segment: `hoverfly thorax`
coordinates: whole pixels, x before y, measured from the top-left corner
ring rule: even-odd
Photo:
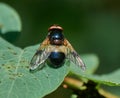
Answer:
[[[63,45],[64,41],[64,37],[63,32],[61,29],[57,28],[53,28],[49,30],[49,32],[48,37],[51,45]]]

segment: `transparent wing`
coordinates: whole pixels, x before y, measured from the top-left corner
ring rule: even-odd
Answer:
[[[76,51],[71,51],[68,56],[68,60],[69,58],[70,60],[71,61],[75,64],[82,68],[83,72],[86,68],[86,67],[84,63]]]
[[[75,64],[82,68],[83,71],[84,69],[85,71],[86,67],[84,63],[77,52],[76,52],[72,46],[66,38],[65,41],[64,45],[67,46],[68,49],[67,54],[67,58]]]
[[[34,71],[34,70],[42,68],[45,64],[43,64],[49,56],[51,52],[52,48],[50,47],[46,47],[46,48],[42,50],[38,50],[33,57],[30,63],[30,71]]]

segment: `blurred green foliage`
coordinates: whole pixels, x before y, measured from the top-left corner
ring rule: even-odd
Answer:
[[[7,41],[11,42],[15,42],[18,38],[20,36],[21,28],[21,22],[20,18],[18,14],[13,8],[6,4],[0,2],[0,36],[1,36],[7,40]]]

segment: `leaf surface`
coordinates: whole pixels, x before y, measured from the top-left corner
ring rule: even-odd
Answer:
[[[101,78],[100,76],[92,75],[92,74],[96,69],[98,67],[99,61],[96,55],[91,54],[85,55],[82,56],[82,60],[83,59],[85,63],[87,68],[85,72],[82,72],[81,68],[77,68],[79,67],[75,65],[74,64],[67,61],[65,63],[63,66],[57,69],[52,68],[50,67],[46,64],[44,68],[39,71],[32,73],[29,72],[29,64],[32,57],[36,51],[38,49],[39,45],[31,46],[24,49],[19,48],[14,46],[1,38],[0,39],[0,44],[1,42],[0,51],[0,94],[1,98],[41,98],[57,89],[63,81],[65,77],[69,72],[70,71],[75,74],[81,77],[83,77],[94,81],[99,83],[108,84],[104,79],[105,75]],[[119,79],[117,81],[113,81],[117,83],[116,85],[119,85]],[[114,73],[113,76],[118,74],[119,73]],[[112,77],[110,74],[108,79],[109,79]],[[110,83],[112,83],[111,80]]]
[[[87,78],[88,80],[92,80],[92,81],[97,83],[100,84],[104,84],[110,86],[120,86],[120,77],[119,79],[120,73],[120,69],[117,70],[108,74],[99,75],[91,74],[90,74],[86,72],[82,73],[84,72],[80,72],[82,71],[75,66],[71,66],[71,68],[70,68],[72,73],[77,75],[77,76],[81,78],[82,77],[83,78]],[[88,65],[90,64],[86,65],[86,66],[90,66]]]
[[[69,71],[68,66],[63,66],[57,69],[50,68],[50,67],[46,65],[43,69],[39,71],[34,73],[30,73],[29,70],[29,63],[32,57],[39,45],[35,46],[28,47],[24,49],[20,49],[20,48],[14,46],[0,38],[1,47],[0,48],[0,94],[1,98],[40,98],[50,93],[56,89],[62,82]]]

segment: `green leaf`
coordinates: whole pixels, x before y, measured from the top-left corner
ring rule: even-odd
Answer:
[[[66,63],[61,67],[57,69],[52,68],[47,65],[42,69],[41,70],[34,73],[30,73],[29,70],[29,63],[32,57],[36,51],[37,48],[38,50],[39,45],[31,46],[24,49],[19,48],[12,45],[6,41],[1,38],[0,39],[1,46],[0,49],[0,94],[1,98],[38,98],[38,97],[40,98],[52,92],[58,88],[63,81],[66,75],[69,73],[69,72],[71,68],[71,71],[83,77],[86,76],[83,74],[90,74],[94,72],[98,65],[98,60],[97,56],[92,54],[88,55],[83,55],[82,58],[84,61],[87,67],[86,72],[82,72],[81,68],[80,68],[72,63],[66,61]],[[88,78],[87,75],[86,78]]]
[[[1,38],[0,39],[1,46],[0,49],[0,97],[3,98],[40,98],[50,93],[56,89],[62,82],[69,71],[69,67],[65,65],[57,69],[50,68],[50,67],[46,65],[43,69],[34,73],[30,73],[29,70],[29,63],[32,57],[36,50],[39,46],[34,46],[28,47],[24,49],[19,48],[12,45]]]
[[[119,79],[120,73],[120,69],[118,69],[118,70],[108,74],[102,75],[96,75],[88,74],[86,71],[85,73],[81,72],[82,71],[75,66],[71,66],[71,68],[70,68],[72,73],[77,75],[77,76],[81,78],[81,77],[84,78],[88,78],[86,79],[91,80],[95,82],[100,84],[104,84],[110,86],[120,86],[120,77]],[[88,65],[87,65],[85,66],[90,66]]]
[[[3,34],[10,31],[21,31],[21,23],[18,13],[12,8],[8,5],[3,3],[0,3],[0,27],[1,31]]]
[[[99,59],[98,59],[97,55],[93,54],[85,54],[87,55],[83,55],[82,58],[84,60],[86,67],[85,73],[90,74],[94,73],[98,67],[99,63]]]
[[[102,75],[95,75],[87,76],[87,78],[90,78],[88,79],[95,81],[93,82],[97,82],[101,84],[105,84],[111,86],[120,86],[120,77],[119,79],[120,73],[120,69],[117,70],[108,74]]]
[[[6,39],[11,42],[12,40],[12,42],[16,40],[20,34],[21,28],[21,22],[20,18],[18,14],[13,8],[6,4],[2,3],[0,3],[0,35]]]

